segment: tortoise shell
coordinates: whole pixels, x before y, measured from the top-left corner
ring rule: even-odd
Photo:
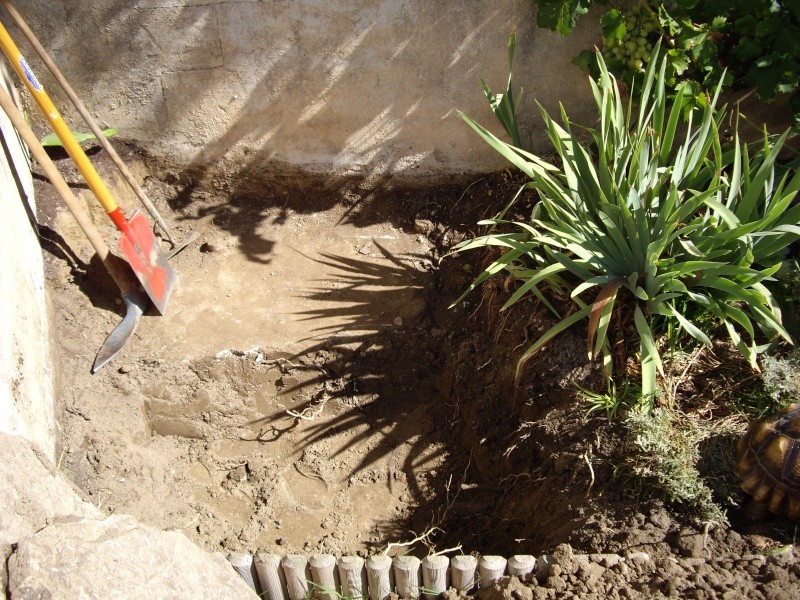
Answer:
[[[758,502],[764,503],[771,512],[794,519],[800,519],[800,403],[793,403],[774,415],[753,423],[738,444],[738,460],[735,471],[738,477],[742,480],[741,488],[752,496]]]

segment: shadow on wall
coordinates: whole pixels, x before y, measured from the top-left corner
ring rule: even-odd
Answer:
[[[514,22],[495,9],[467,31],[452,27],[453,10],[433,14],[432,3],[349,2],[343,5],[308,3],[269,3],[216,5],[223,65],[203,74],[195,71],[165,74],[162,81],[170,134],[187,139],[195,148],[183,178],[190,182],[175,204],[179,208],[191,201],[191,191],[212,181],[235,197],[270,203],[270,192],[314,194],[314,203],[290,203],[295,210],[321,210],[347,199],[364,205],[386,189],[392,177],[419,169],[430,171],[448,162],[448,147],[478,145],[464,128],[463,139],[444,141],[444,121],[454,117],[458,89],[471,86],[476,98],[480,97],[478,59],[488,43],[480,36],[490,26],[510,31]],[[273,31],[282,23],[279,35],[264,38],[263,31]],[[498,44],[498,56],[503,56],[502,44]],[[417,13],[432,13],[427,19]]]
[[[391,180],[398,175],[452,176],[452,172],[500,169],[506,165],[457,118],[455,108],[465,109],[488,126],[498,129],[482,95],[479,80],[483,75],[495,89],[503,86],[507,73],[505,45],[511,29],[517,27],[521,47],[516,72],[528,95],[553,105],[557,89],[569,88],[570,73],[578,82],[586,79],[569,61],[573,53],[556,34],[534,29],[533,4],[526,0],[443,2],[431,0],[349,0],[344,2],[231,0],[109,0],[91,3],[62,0],[47,8],[31,0],[18,1],[20,10],[52,35],[55,58],[94,112],[163,159],[174,160],[183,191],[171,202],[180,211],[193,203],[195,190],[212,188],[230,195],[236,203],[286,207],[303,212],[323,210],[344,201],[353,206],[349,219],[378,196],[391,191]],[[383,215],[372,215],[372,222],[383,220]]]

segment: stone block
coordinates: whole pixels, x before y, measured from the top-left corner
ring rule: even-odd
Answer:
[[[15,552],[8,561],[8,589],[13,599],[46,598],[51,600],[96,599],[106,600],[140,598],[157,599],[258,598],[221,554],[211,554],[204,551],[179,532],[163,532],[141,524],[131,517],[114,515],[104,519],[86,518],[75,521],[55,523],[20,541]]]
[[[99,517],[101,513],[92,505],[86,502],[80,497],[76,488],[56,470],[49,460],[22,437],[0,433],[0,545],[14,544],[21,538],[31,534],[57,519],[71,516],[84,517]]]

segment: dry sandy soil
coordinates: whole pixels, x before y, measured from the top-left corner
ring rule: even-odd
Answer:
[[[179,239],[195,232],[199,238],[171,260],[180,278],[165,316],[147,315],[123,351],[97,375],[89,374],[95,353],[122,316],[118,293],[92,257],[92,251],[46,181],[37,179],[38,210],[55,326],[53,353],[59,367],[60,467],[102,511],[132,514],[148,524],[181,531],[207,549],[368,555],[428,531],[427,542],[405,548],[420,555],[458,546],[465,553],[537,555],[557,549],[558,564],[526,587],[512,581],[486,593],[510,598],[593,597],[790,598],[800,594],[800,567],[791,548],[794,524],[778,521],[752,522],[731,511],[734,527],[706,526],[623,486],[613,471],[621,449],[619,427],[579,403],[573,384],[594,385],[598,372],[584,359],[585,332],[576,330],[557,339],[546,355],[531,363],[519,386],[512,375],[520,347],[547,324],[527,307],[500,319],[491,288],[450,309],[477,270],[481,255],[446,257],[452,244],[475,232],[474,222],[495,212],[517,187],[508,172],[438,189],[400,190],[387,185],[364,189],[356,182],[293,181],[239,194],[230,186],[202,186],[183,175],[151,166],[137,150],[119,147]],[[651,560],[589,567],[571,559],[572,553],[647,552]],[[56,161],[110,240],[115,234],[66,159]],[[102,151],[91,156],[129,211],[135,203]]]

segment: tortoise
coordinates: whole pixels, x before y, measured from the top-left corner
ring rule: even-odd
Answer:
[[[796,520],[800,519],[800,403],[792,403],[776,414],[752,423],[738,445],[738,460],[735,470],[736,474],[741,480],[741,488],[753,497],[757,503],[763,503],[771,512]]]

